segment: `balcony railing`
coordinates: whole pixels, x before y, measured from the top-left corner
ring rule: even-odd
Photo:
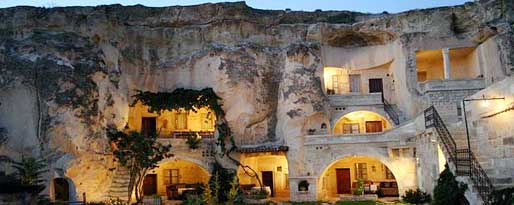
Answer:
[[[431,80],[423,82],[418,83],[420,93],[439,91],[462,90],[479,90],[484,88],[485,87],[485,83],[484,79],[480,78],[476,78],[478,79],[473,79],[451,80]]]
[[[169,133],[164,133],[166,134],[161,133],[159,136],[160,138],[175,139],[187,139],[187,138],[192,136],[194,137],[199,136],[203,139],[209,139],[214,138],[214,132],[210,131],[176,131]]]
[[[383,132],[369,133],[347,134],[339,134],[331,135],[333,134],[315,135],[309,135],[305,136],[304,145],[308,145],[331,144],[356,144],[379,143],[398,142],[401,136],[390,132],[390,130],[387,130]]]
[[[329,95],[329,99],[332,106],[352,106],[373,105],[380,105],[382,104],[381,93],[346,93],[348,94],[334,95]]]

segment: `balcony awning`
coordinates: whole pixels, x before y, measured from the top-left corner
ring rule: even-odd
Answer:
[[[280,151],[287,152],[289,148],[288,146],[278,145],[260,145],[262,146],[248,147],[238,147],[236,151],[240,153],[250,153],[269,152],[278,152]]]

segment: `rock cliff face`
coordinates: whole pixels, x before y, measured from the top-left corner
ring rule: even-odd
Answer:
[[[396,43],[407,58],[422,38],[444,41],[465,41],[475,45],[495,35],[494,40],[498,43],[505,75],[514,72],[513,38],[514,2],[505,0],[475,2],[460,6],[410,11],[404,13],[375,15],[344,11],[316,12],[296,12],[257,10],[240,3],[207,4],[185,7],[150,8],[141,6],[124,7],[119,5],[92,7],[43,8],[19,7],[0,9],[0,126],[7,130],[8,144],[0,149],[0,153],[15,157],[29,153],[41,153],[51,161],[52,174],[65,175],[73,180],[77,193],[87,192],[90,199],[102,199],[113,174],[109,169],[115,166],[109,154],[104,129],[108,125],[124,126],[128,119],[128,107],[135,89],[159,92],[171,91],[177,88],[196,88],[212,87],[221,98],[228,122],[233,131],[238,145],[253,145],[274,143],[290,145],[289,170],[301,170],[301,150],[297,145],[297,137],[301,136],[308,118],[322,112],[330,114],[327,99],[322,90],[323,46],[350,48]],[[412,63],[399,69],[407,76],[412,76]],[[408,77],[399,87],[410,87]],[[409,95],[415,95],[414,91],[408,90]]]

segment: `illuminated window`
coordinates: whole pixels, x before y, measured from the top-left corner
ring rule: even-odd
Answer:
[[[357,179],[360,179],[367,180],[368,175],[367,174],[367,164],[365,163],[355,163],[355,175]]]
[[[346,134],[359,133],[359,124],[357,123],[349,123],[347,124],[343,124],[343,134]]]
[[[391,149],[392,158],[399,158],[400,156],[400,149]]]
[[[213,129],[214,127],[213,119],[212,114],[210,111],[209,113],[205,113],[201,114],[202,123],[201,124],[201,129],[206,130]]]
[[[178,130],[186,130],[187,128],[187,113],[185,112],[180,112],[175,114],[175,129]]]
[[[285,188],[289,188],[289,179],[288,174],[284,174],[284,178]]]
[[[394,176],[390,170],[384,165],[385,169],[386,180],[387,179],[395,179]]]
[[[176,184],[180,183],[179,182],[179,169],[168,169],[164,170],[164,181],[165,185]]]

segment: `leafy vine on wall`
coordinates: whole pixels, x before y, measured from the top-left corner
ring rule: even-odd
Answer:
[[[157,93],[146,91],[137,90],[137,94],[133,96],[135,99],[131,106],[134,106],[137,102],[141,102],[143,105],[148,106],[148,111],[160,114],[162,111],[183,110],[196,112],[202,108],[206,108],[210,109],[215,113],[217,121],[216,122],[216,129],[218,132],[217,145],[220,146],[223,156],[226,152],[225,143],[225,138],[230,137],[232,143],[233,141],[231,131],[225,120],[225,113],[218,101],[222,99],[214,92],[212,88],[205,88],[201,90],[179,88],[170,93],[166,92],[159,92]],[[233,142],[231,146],[236,146]]]

